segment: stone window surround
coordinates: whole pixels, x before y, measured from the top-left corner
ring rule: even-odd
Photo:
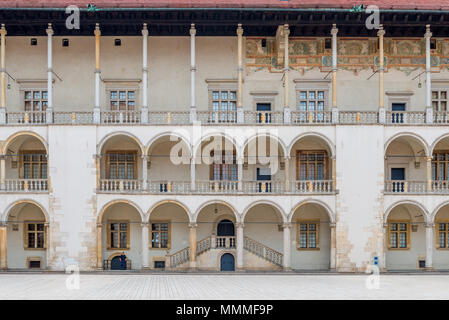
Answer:
[[[124,91],[122,90],[131,91],[135,91],[135,110],[132,111],[140,111],[140,95],[139,91],[140,87],[141,79],[127,79],[109,78],[107,79],[102,79],[105,85],[106,103],[105,111],[110,111],[110,102],[111,104],[110,97],[111,91]]]
[[[299,91],[312,91],[314,90],[319,91],[324,91],[324,111],[327,111],[331,109],[330,102],[330,90],[331,79],[294,79],[295,87],[295,106],[293,111],[299,111]]]
[[[388,105],[389,111],[392,111],[392,104],[395,103],[405,103],[405,111],[409,111],[410,107],[410,103],[411,97],[414,93],[413,91],[386,91],[385,94],[387,97],[388,101]]]
[[[15,81],[19,84],[20,102],[22,110],[25,110],[25,99],[24,97],[25,91],[47,91],[47,79],[18,79]],[[52,79],[52,83],[54,84],[56,80]]]
[[[212,110],[212,92],[215,91],[223,91],[221,90],[235,91],[236,93],[236,107],[237,109],[238,92],[237,94],[238,88],[238,80],[236,79],[206,79],[205,82],[207,83],[208,89],[208,99],[207,110],[210,111]]]
[[[279,94],[278,93],[277,91],[249,91],[250,95],[253,96],[252,103],[252,109],[253,111],[257,111],[257,104],[260,103],[270,103],[271,107],[271,112],[276,111],[275,102],[275,96]]]

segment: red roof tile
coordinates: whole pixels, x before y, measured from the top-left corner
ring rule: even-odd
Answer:
[[[69,5],[76,5],[84,9],[89,3],[97,6],[97,8],[136,8],[147,7],[162,8],[166,7],[175,8],[347,8],[351,8],[355,5],[359,5],[363,3],[365,5],[376,5],[382,9],[415,9],[422,10],[427,9],[440,10],[449,10],[449,0],[343,0],[241,0],[143,0],[0,0],[0,7],[7,8],[34,8],[38,7],[47,8],[58,8],[65,7]]]

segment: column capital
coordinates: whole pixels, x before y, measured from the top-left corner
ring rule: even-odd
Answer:
[[[291,226],[293,225],[289,222],[285,223],[282,223],[282,228],[284,229],[293,227]]]
[[[195,36],[196,34],[196,30],[194,22],[193,24],[192,22],[190,30],[190,34],[191,36]]]
[[[142,222],[141,225],[142,228],[147,227],[145,228],[149,228],[150,223],[148,222]]]
[[[48,23],[48,29],[47,27],[46,32],[48,36],[52,36],[54,33],[54,32],[52,28],[52,24],[50,23]]]
[[[142,34],[144,36],[148,36],[148,34],[147,23],[143,23]]]
[[[242,222],[236,222],[235,224],[236,228],[244,228],[244,223]]]
[[[330,222],[329,225],[330,228],[336,228],[336,223],[334,222]]]
[[[337,29],[336,24],[334,24],[332,25],[331,34],[334,36],[336,36],[338,32],[338,27]]]
[[[102,155],[100,154],[94,154],[93,158],[94,156],[94,159],[101,159]]]
[[[97,223],[96,225],[97,229],[100,228],[104,227],[103,226],[103,224],[101,223]]]
[[[188,226],[190,227],[188,228],[197,228],[198,225],[199,224],[195,223],[190,222]]]
[[[283,26],[284,32],[284,34],[287,38],[290,33],[289,26],[288,24],[284,24],[284,28]]]
[[[426,156],[425,158],[427,162],[431,162],[433,160],[433,156]]]
[[[6,159],[6,155],[0,155],[0,160],[5,160]]]
[[[101,33],[99,23],[96,23],[94,33],[95,36],[101,36]]]
[[[145,161],[146,160],[148,160],[149,156],[150,155],[144,154],[142,156],[141,154],[141,158]]]
[[[238,36],[242,36],[243,34],[243,30],[242,25],[243,24],[239,23],[237,29],[237,34]]]
[[[432,32],[430,30],[430,25],[428,25],[430,24],[426,25],[426,32],[424,36],[426,39],[431,38],[432,36]]]
[[[434,228],[435,227],[435,223],[433,222],[426,222],[425,225],[426,228]]]
[[[285,161],[287,161],[291,160],[291,156],[289,155],[285,155],[284,158]]]
[[[0,33],[1,36],[6,36],[7,32],[5,26],[5,24],[1,24]]]
[[[378,30],[377,34],[379,37],[383,37],[385,34],[385,30],[383,29],[383,25],[381,24],[379,28],[379,32]]]

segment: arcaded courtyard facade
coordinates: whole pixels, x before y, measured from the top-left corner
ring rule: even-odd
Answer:
[[[369,265],[378,265],[381,270],[449,270],[449,35],[445,35],[445,18],[434,12],[413,20],[418,13],[411,13],[406,27],[397,22],[406,17],[399,11],[383,15],[383,27],[366,31],[363,19],[344,9],[334,21],[325,11],[287,11],[288,17],[269,8],[250,11],[206,11],[200,16],[185,10],[126,12],[114,17],[114,11],[81,11],[80,31],[65,28],[66,11],[28,11],[11,8],[0,13],[1,69],[0,130],[0,266],[2,270],[40,269],[61,271],[72,264],[84,271],[119,269],[136,270],[281,271],[298,270],[313,271],[364,272]],[[29,25],[18,25],[17,19],[28,14],[36,19]]]

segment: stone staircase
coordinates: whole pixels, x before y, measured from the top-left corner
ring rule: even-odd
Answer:
[[[249,237],[245,236],[244,239],[244,249],[267,261],[268,261],[275,265],[282,267],[283,265],[283,254]]]

